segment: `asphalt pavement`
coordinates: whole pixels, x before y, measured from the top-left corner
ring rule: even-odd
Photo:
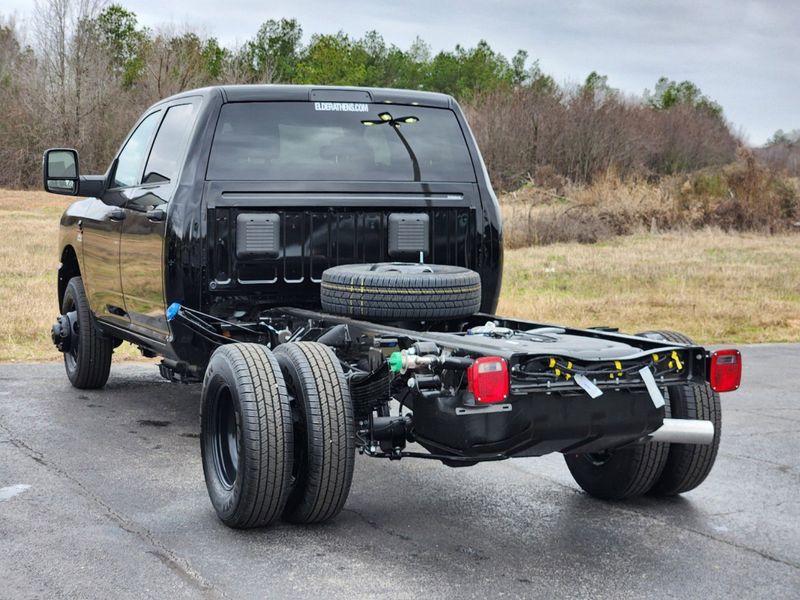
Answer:
[[[357,456],[353,488],[343,513],[330,523],[316,526],[278,525],[265,530],[233,531],[218,522],[206,494],[199,454],[198,387],[166,383],[151,364],[114,365],[107,388],[91,392],[71,389],[60,364],[3,364],[0,373],[0,598],[510,598],[800,598],[800,345],[762,345],[743,348],[745,372],[741,390],[723,396],[723,434],[717,465],[702,487],[679,498],[607,503],[587,497],[573,482],[560,455],[483,464],[472,468],[450,469],[432,461],[407,460],[392,462]]]

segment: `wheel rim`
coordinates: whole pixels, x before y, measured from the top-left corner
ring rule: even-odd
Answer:
[[[238,443],[239,431],[234,404],[231,392],[227,386],[223,386],[218,390],[215,400],[213,418],[213,452],[215,469],[219,480],[226,489],[231,489],[235,483],[238,472],[238,464],[239,458]]]
[[[70,334],[70,348],[68,352],[64,353],[64,357],[67,369],[71,372],[77,369],[78,356],[80,343],[79,326],[77,319],[75,323],[70,326],[74,329]],[[76,317],[78,313],[74,302],[71,298],[69,298],[63,312],[65,315],[72,311],[76,311]]]

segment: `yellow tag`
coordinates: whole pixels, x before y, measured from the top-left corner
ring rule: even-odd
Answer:
[[[574,364],[570,361],[568,361],[567,366],[568,369],[572,369],[573,365]]]
[[[549,361],[549,367],[551,368],[555,367],[556,363],[556,359],[551,357]]]
[[[571,379],[572,375],[568,373],[566,374],[565,375],[565,379],[567,380]]]
[[[658,363],[659,361],[659,355],[657,354],[653,354],[652,357],[654,361],[654,362]]]
[[[674,364],[671,360],[668,364],[668,368],[672,369]]]
[[[673,351],[671,355],[675,362],[679,371],[682,370],[683,366],[681,361],[676,351]]]
[[[561,373],[560,369],[556,368],[555,371],[556,376],[560,376],[561,374]]]

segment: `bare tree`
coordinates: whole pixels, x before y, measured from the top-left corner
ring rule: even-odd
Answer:
[[[95,20],[106,4],[105,0],[35,0],[33,33],[38,64],[38,82],[41,94],[31,98],[44,115],[49,115],[55,128],[65,140],[84,141],[85,134],[84,119],[98,113],[104,106],[108,92],[107,79],[108,62],[97,34]]]

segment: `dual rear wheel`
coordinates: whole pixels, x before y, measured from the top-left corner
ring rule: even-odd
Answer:
[[[206,483],[212,503],[220,519],[230,527],[245,528],[265,526],[280,518],[297,523],[321,522],[332,518],[341,511],[348,495],[353,473],[355,446],[353,410],[348,387],[338,360],[328,347],[318,343],[302,342],[280,345],[274,353],[262,345],[239,343],[222,346],[214,352],[207,369],[203,386],[201,416],[201,450]]]
[[[721,431],[721,411],[719,395],[706,384],[683,384],[668,387],[666,398],[666,416],[671,418],[709,420],[714,424],[714,437],[711,445],[701,445],[651,442],[627,447],[613,452],[597,454],[566,454],[565,459],[568,467],[575,480],[582,489],[591,495],[602,499],[619,500],[647,493],[660,496],[671,496],[690,491],[700,485],[711,471],[718,451]],[[638,335],[681,344],[694,344],[691,339],[679,333],[668,331],[649,331]]]

